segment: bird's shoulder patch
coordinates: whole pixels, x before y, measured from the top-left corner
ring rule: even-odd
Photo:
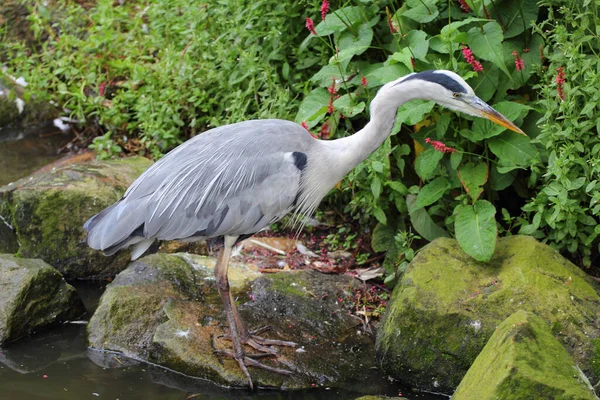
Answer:
[[[292,153],[292,157],[294,165],[299,169],[297,170],[303,171],[306,166],[307,162],[307,156],[305,153],[296,151]]]

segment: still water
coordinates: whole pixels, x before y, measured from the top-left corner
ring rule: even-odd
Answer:
[[[4,129],[0,131],[0,186],[13,182],[22,177],[26,176],[40,168],[61,157],[59,153],[73,138],[71,134],[61,132],[59,129],[50,124],[35,131],[35,133],[27,133],[17,130]]]

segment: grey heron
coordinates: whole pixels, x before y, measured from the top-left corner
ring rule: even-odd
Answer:
[[[248,330],[242,321],[230,293],[227,272],[233,246],[242,239],[256,233],[287,214],[310,215],[329,191],[351,170],[378,148],[390,134],[400,105],[414,99],[432,100],[450,109],[471,115],[486,118],[513,131],[524,134],[519,128],[476,96],[472,88],[459,76],[451,71],[438,70],[410,74],[382,86],[370,105],[370,120],[365,127],[353,135],[335,140],[326,141],[313,138],[306,129],[295,123],[283,120],[251,120],[211,129],[178,146],[143,173],[127,190],[121,199],[88,220],[84,226],[88,233],[87,242],[90,247],[112,254],[121,249],[132,246],[132,260],[140,257],[155,240],[180,240],[187,241],[222,237],[224,242],[215,267],[216,284],[223,302],[232,341],[232,352],[221,351],[237,361],[252,388],[252,380],[247,367],[253,366],[284,374],[291,372],[262,364],[245,353],[243,345],[248,345],[267,355],[277,355],[273,345],[296,345],[290,342],[265,339]]]

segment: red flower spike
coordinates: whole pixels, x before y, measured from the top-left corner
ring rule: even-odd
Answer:
[[[363,75],[361,78],[361,85],[363,86],[367,86],[368,82],[366,78]]]
[[[328,122],[325,122],[322,126],[320,132],[320,137],[323,139],[328,139],[330,135],[331,129],[331,128]]]
[[[472,67],[475,72],[478,72],[483,71],[483,67],[481,63],[475,59],[475,58],[472,52],[468,47],[464,46],[462,50],[463,55],[465,59]]]
[[[387,22],[390,32],[390,33],[394,34],[398,32],[398,31],[393,24],[392,17],[392,16],[389,11],[389,9],[387,6],[386,8]]]
[[[99,94],[100,96],[104,96],[106,84],[106,82],[102,82],[101,84],[100,82],[99,89]]]
[[[309,128],[306,122],[307,121],[302,121],[302,123],[300,125],[305,129],[308,131],[309,131]]]
[[[329,10],[329,1],[327,0],[323,0],[321,7],[321,14],[322,20],[326,20],[326,16]]]
[[[315,31],[314,24],[311,18],[307,17],[306,20],[306,27],[313,35],[317,35],[317,32]]]
[[[465,0],[458,0],[458,2],[460,5],[461,10],[465,13],[470,13],[471,10],[469,6],[466,2]]]
[[[564,101],[566,97],[563,89],[563,85],[566,81],[566,77],[564,71],[564,67],[559,67],[557,70],[557,75],[555,79],[555,80],[557,84],[557,91],[560,98]]]
[[[444,153],[453,153],[457,150],[453,148],[448,146],[442,142],[440,141],[433,140],[429,138],[426,138],[425,141],[426,143],[431,145],[435,150]]]
[[[513,51],[512,54],[515,58],[515,62],[516,70],[519,71],[523,70],[525,67],[524,60],[521,59],[517,51]]]

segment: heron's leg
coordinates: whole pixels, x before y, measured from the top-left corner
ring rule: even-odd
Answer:
[[[252,366],[265,369],[272,372],[289,375],[292,372],[286,370],[275,368],[261,363],[253,359],[246,355],[243,349],[238,324],[238,319],[241,324],[241,319],[233,301],[230,291],[229,283],[227,274],[229,261],[232,249],[236,239],[235,237],[225,236],[225,241],[223,249],[219,252],[219,256],[215,268],[215,277],[218,291],[223,303],[225,312],[230,330],[230,338],[232,341],[233,352],[223,351],[219,351],[219,353],[226,355],[235,359],[248,380],[251,389],[253,386],[252,380],[247,368],[247,366]],[[242,322],[241,326],[248,336],[248,333]]]

